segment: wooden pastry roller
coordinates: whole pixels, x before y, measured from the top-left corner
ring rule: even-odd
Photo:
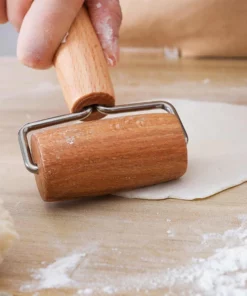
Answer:
[[[187,166],[187,145],[188,137],[181,121],[174,107],[169,103],[162,101],[131,104],[114,107],[115,102],[113,89],[104,55],[101,46],[90,21],[87,11],[83,8],[71,28],[66,41],[58,50],[54,63],[64,96],[69,108],[72,113],[27,124],[19,130],[19,143],[26,168],[35,175],[37,184],[41,197],[46,201],[68,200],[88,196],[96,196],[108,194],[118,191],[151,185],[179,178],[185,173]],[[109,118],[105,120],[98,120],[106,115],[129,112],[152,110],[153,109],[163,109],[163,113],[149,113]],[[49,128],[48,127],[72,121],[78,121],[71,124]],[[33,132],[29,141],[28,132],[43,129]]]

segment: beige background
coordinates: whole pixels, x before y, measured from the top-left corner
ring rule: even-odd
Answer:
[[[143,1],[135,0],[120,0],[122,5],[123,14],[124,18],[121,33],[121,44],[125,46],[150,47],[178,47],[181,51],[182,56],[190,57],[193,56],[247,56],[247,1],[243,0],[163,0],[147,0]]]

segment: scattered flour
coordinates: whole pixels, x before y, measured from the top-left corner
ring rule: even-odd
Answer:
[[[78,290],[77,293],[77,295],[91,295],[93,293],[93,289],[87,288],[83,290]]]
[[[217,233],[213,233],[203,234],[202,239],[203,237],[202,244],[206,244],[208,245],[213,242],[218,241],[222,242],[224,243],[226,247],[233,247],[238,245],[245,244],[247,247],[247,215],[240,215],[238,218],[242,223],[240,227],[236,229],[232,229],[225,231],[222,235]]]
[[[168,287],[170,292],[165,295],[171,295],[183,287],[185,292],[184,295],[227,296],[247,296],[247,215],[238,218],[243,222],[239,228],[228,230],[221,234],[216,233],[204,234],[202,244],[211,243],[216,240],[219,242],[225,244],[223,248],[216,249],[213,255],[205,259],[193,259],[191,265],[178,268],[171,269],[156,279],[157,287]]]
[[[170,270],[162,277],[157,280],[157,286],[161,286],[169,287],[170,290],[178,290],[182,287],[186,288],[186,292],[184,295],[228,296],[229,295],[242,296],[247,295],[247,245],[230,248],[224,248],[216,250],[215,254],[205,259],[193,259],[194,263],[192,265]],[[169,293],[166,295],[173,295]]]
[[[67,39],[69,35],[69,32],[67,32],[64,37],[61,43],[63,44],[66,43]]]
[[[32,271],[32,277],[34,281],[29,284],[25,284],[21,287],[21,291],[35,291],[44,289],[55,288],[60,288],[73,287],[78,285],[71,277],[73,273],[80,264],[82,258],[87,255],[84,253],[77,253],[61,258],[57,259],[55,262],[47,266],[47,267]]]
[[[102,7],[102,5],[99,1],[96,5],[96,9],[97,7],[98,9]]]
[[[73,135],[72,137],[68,137],[66,138],[66,142],[71,145],[73,145],[75,140],[75,138]]]
[[[102,47],[105,51],[105,56],[108,63],[108,65],[112,66],[115,64],[116,60],[116,53],[118,49],[118,43],[116,38],[114,38],[113,29],[113,23],[111,18],[108,14],[103,20],[102,22],[98,23],[97,28],[97,34],[100,36]],[[97,5],[100,4],[99,2]]]
[[[202,237],[202,245],[206,247],[205,244],[210,245],[216,242],[220,248],[215,249],[212,255],[206,258],[194,258],[186,265],[174,268],[170,268],[156,272],[149,272],[132,274],[129,278],[114,279],[110,287],[114,292],[131,291],[135,290],[144,292],[157,290],[162,291],[163,295],[172,296],[177,295],[190,296],[194,295],[207,296],[247,296],[247,215],[243,215],[238,218],[242,226],[225,231],[223,234],[217,233],[204,234]],[[105,292],[103,287],[98,287],[98,292]]]
[[[167,232],[169,238],[171,238],[175,236],[175,234],[174,230],[168,229]]]
[[[170,296],[177,295],[190,296],[194,295],[203,296],[247,296],[247,215],[242,215],[238,217],[240,226],[236,228],[227,230],[221,234],[219,233],[208,233],[202,235],[201,247],[206,248],[209,246],[214,250],[212,254],[205,258],[192,258],[188,264],[174,268],[147,270],[132,272],[128,275],[124,274],[120,274],[112,278],[101,276],[96,274],[93,283],[87,282],[88,288],[81,286],[79,282],[74,281],[71,277],[73,273],[80,263],[81,258],[85,257],[85,253],[71,255],[57,260],[53,263],[45,268],[38,269],[32,273],[33,282],[22,287],[21,291],[36,291],[49,288],[65,288],[70,287],[79,289],[75,295],[113,295],[127,292],[128,291],[146,293],[158,290],[164,295]],[[83,273],[87,273],[88,265],[78,268],[78,272]],[[145,262],[153,262],[148,258],[141,259]],[[172,234],[172,230],[168,229],[167,234]],[[96,263],[92,261],[90,267]],[[217,242],[217,248],[213,247]],[[160,262],[163,262],[161,257]]]
[[[107,294],[113,294],[118,291],[114,288],[110,286],[107,286],[103,288],[102,291]]]
[[[102,45],[103,49],[110,48],[112,44],[113,38],[113,29],[111,23],[111,18],[112,17],[108,16],[104,18],[104,19],[100,24],[99,22],[97,29],[97,33],[102,36],[104,36],[104,38],[102,41]]]
[[[178,48],[174,48],[164,47],[164,55],[166,59],[171,60],[175,60],[179,59],[180,53],[179,55],[179,50]]]
[[[205,78],[202,82],[204,83],[202,84],[209,84],[210,83],[210,79],[209,78]]]
[[[110,66],[113,66],[114,64],[114,62],[111,58],[107,57],[106,56],[107,61]]]

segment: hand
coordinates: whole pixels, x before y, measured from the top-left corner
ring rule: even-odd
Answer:
[[[27,0],[0,0],[0,23],[4,23],[9,20],[20,33],[18,38],[17,55],[20,61],[31,68],[44,69],[49,68],[52,64],[54,55],[61,42],[68,31],[79,10],[85,2],[88,8],[92,23],[98,36],[105,54],[106,59],[109,65],[113,66],[117,63],[119,56],[119,48],[118,44],[119,30],[122,17],[120,5],[118,0]]]

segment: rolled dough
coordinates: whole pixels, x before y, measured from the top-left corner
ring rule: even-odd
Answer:
[[[9,248],[13,245],[13,243],[17,238],[18,240],[18,235],[15,229],[13,221],[10,215],[7,210],[3,207],[3,203],[0,199],[0,264],[3,260],[4,256]]]
[[[143,1],[137,0],[120,0],[123,13],[123,22],[120,34],[121,45],[128,47],[158,47],[179,48],[181,55],[186,57],[207,56],[247,56],[247,41],[246,37],[247,31],[246,21],[247,9],[247,1],[243,0],[212,0],[208,1],[202,0],[147,0]]]
[[[187,173],[181,178],[177,180],[149,187],[123,192],[116,193],[117,195],[130,198],[155,199],[177,198],[178,199],[192,200],[198,198],[205,198],[219,192],[247,181],[247,106],[243,106],[220,103],[201,102],[181,100],[169,100],[175,106],[181,117],[189,136],[188,153],[189,164]]]

